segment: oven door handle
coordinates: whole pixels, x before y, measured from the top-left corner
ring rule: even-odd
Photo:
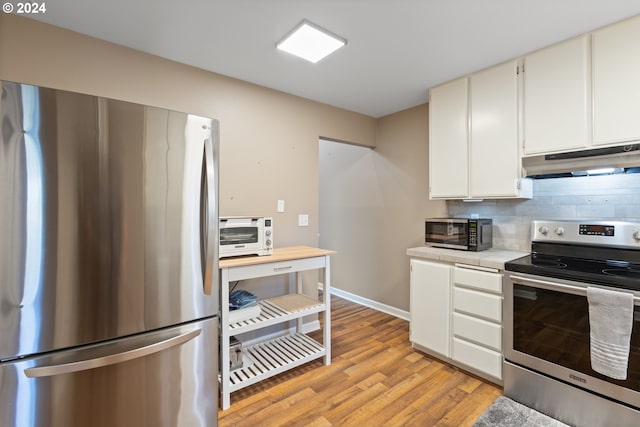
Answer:
[[[558,283],[544,280],[536,279],[515,275],[511,275],[510,277],[513,282],[517,282],[523,284],[529,284],[533,286],[550,290],[555,290],[566,293],[582,296],[586,296],[587,292],[586,288]],[[633,300],[635,305],[640,305],[640,297],[634,296]]]

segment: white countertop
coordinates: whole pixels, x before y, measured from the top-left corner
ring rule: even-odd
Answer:
[[[458,250],[424,246],[407,249],[407,255],[411,257],[428,259],[453,263],[459,263],[478,266],[503,270],[505,262],[527,255],[529,253],[510,250],[496,249],[492,248],[487,250],[478,252]]]

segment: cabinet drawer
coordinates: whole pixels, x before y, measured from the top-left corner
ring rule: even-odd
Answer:
[[[484,320],[457,313],[453,313],[453,332],[455,336],[487,346],[494,350],[498,351],[502,351],[502,329],[501,325]]]
[[[325,266],[325,257],[317,257],[275,262],[245,266],[233,267],[228,268],[229,273],[229,281],[243,280],[249,278],[264,277],[281,274],[324,268]]]
[[[461,288],[454,286],[453,295],[453,306],[455,311],[462,312],[478,316],[500,323],[502,322],[502,297],[473,290]]]
[[[502,379],[502,364],[503,358],[501,353],[494,351],[454,337],[452,345],[452,353],[453,359],[496,378]]]
[[[454,280],[454,284],[458,284],[466,287],[478,289],[501,294],[502,292],[502,274],[481,271],[457,267],[455,266],[453,276]]]

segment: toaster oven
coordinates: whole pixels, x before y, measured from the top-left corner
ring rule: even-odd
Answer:
[[[273,231],[272,218],[264,217],[234,216],[226,216],[219,219],[219,234],[220,238],[219,253],[220,258],[226,257],[248,255],[259,255],[257,256],[271,255],[273,251]]]

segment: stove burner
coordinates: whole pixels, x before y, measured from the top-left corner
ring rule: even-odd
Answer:
[[[640,270],[630,269],[613,268],[611,269],[603,269],[601,273],[612,276],[630,279],[640,279]]]

